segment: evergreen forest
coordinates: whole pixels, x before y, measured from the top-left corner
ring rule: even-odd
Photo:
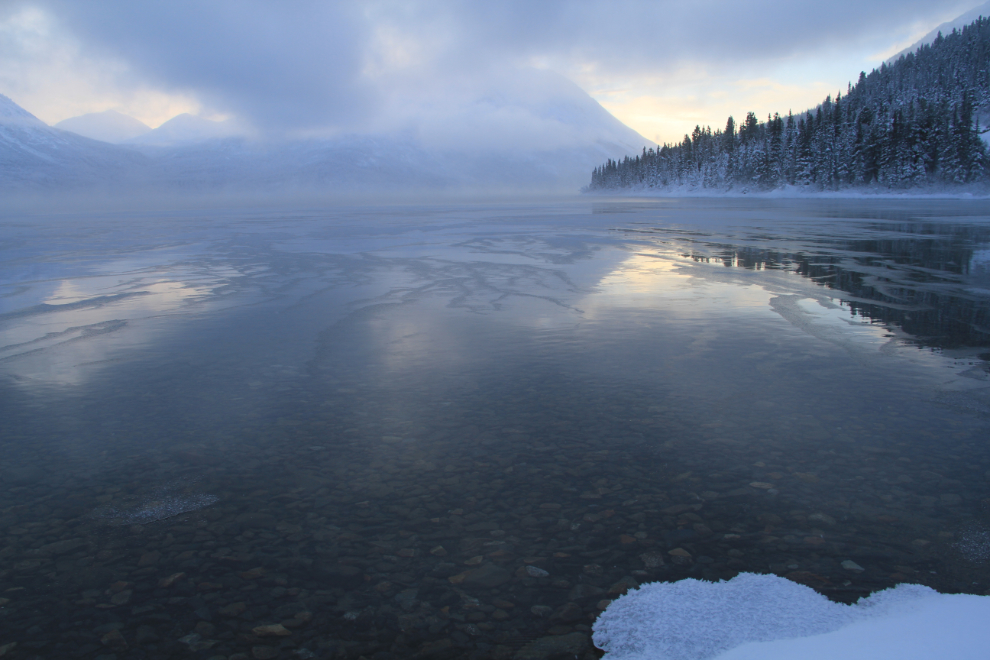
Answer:
[[[861,73],[856,84],[803,114],[772,115],[762,122],[751,111],[740,125],[730,116],[724,130],[698,126],[678,144],[668,144],[619,161],[610,160],[594,170],[588,190],[639,188],[666,190],[713,189],[727,191],[771,190],[787,186],[816,191],[856,188],[893,189],[939,189],[949,186],[985,187],[990,180],[990,163],[979,120],[990,116],[990,19],[981,17],[973,23],[916,50],[867,74]]]

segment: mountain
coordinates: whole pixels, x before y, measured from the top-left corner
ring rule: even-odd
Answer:
[[[885,62],[888,66],[896,62],[900,57],[917,51],[921,46],[932,44],[940,33],[946,37],[954,30],[960,30],[965,26],[970,24],[980,17],[990,17],[990,0],[950,21],[945,22],[939,25],[919,40],[907,48],[899,52]]]
[[[400,101],[405,107],[405,116],[396,123],[416,136],[426,148],[438,151],[531,152],[547,152],[566,147],[596,145],[604,149],[621,148],[627,151],[654,144],[620,122],[578,86],[563,76],[547,70],[514,69],[500,74],[490,74],[479,81],[455,79],[427,87],[418,99],[414,93],[403,92]]]
[[[14,127],[33,128],[48,127],[44,123],[12,101],[10,98],[0,94],[0,126]]]
[[[108,181],[133,183],[136,175],[147,170],[148,160],[139,153],[48,126],[5,96],[0,93],[0,184],[0,188],[27,190],[59,188],[74,188],[102,184]]]
[[[88,138],[114,144],[121,143],[138,137],[150,131],[149,127],[139,120],[114,110],[107,110],[102,112],[86,114],[70,118],[54,124],[54,128],[72,132]]]
[[[244,135],[245,131],[239,127],[232,120],[218,121],[209,120],[192,114],[183,113],[165,122],[156,128],[145,132],[128,140],[128,143],[133,144],[165,147],[192,144]]]
[[[845,96],[828,97],[817,107],[797,115],[776,115],[761,123],[751,111],[737,129],[731,116],[724,131],[699,127],[681,142],[617,161],[610,160],[592,171],[590,189],[641,187],[658,189],[769,190],[790,186],[807,190],[872,189],[877,190],[938,189],[971,189],[985,192],[990,185],[990,154],[981,136],[981,117],[990,116],[990,18],[981,18],[898,59],[894,64],[862,74]]]
[[[579,87],[562,76],[549,71],[525,70],[485,79],[483,83],[459,80],[445,83],[445,89],[426,88],[419,96],[402,89],[393,102],[402,109],[391,113],[390,120],[368,132],[327,137],[313,136],[274,140],[244,138],[242,129],[231,121],[220,123],[182,114],[130,143],[156,159],[167,185],[190,189],[247,187],[253,189],[317,188],[370,189],[477,189],[484,188],[577,190],[584,182],[587,170],[605,158],[614,157],[653,144],[620,122]],[[149,145],[169,147],[152,151],[144,148]],[[443,106],[435,105],[434,98],[444,98]]]
[[[39,187],[56,190],[101,187],[112,191],[134,187],[190,192],[347,191],[576,191],[586,179],[586,172],[602,161],[653,144],[624,125],[569,80],[547,71],[512,72],[495,81],[454,81],[455,94],[397,95],[389,119],[360,134],[295,136],[272,138],[253,136],[234,121],[217,122],[182,114],[156,128],[115,146],[45,125],[5,97],[4,111],[12,116],[8,124],[24,123],[17,134],[0,140],[0,164],[4,165],[0,188]],[[433,98],[445,98],[442,107],[433,106]]]

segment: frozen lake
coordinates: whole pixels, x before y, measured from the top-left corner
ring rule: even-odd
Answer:
[[[843,603],[904,581],[980,595],[990,589],[990,202],[966,200],[582,199],[538,203],[3,217],[0,228],[0,645],[17,642],[9,657],[189,657],[360,657],[536,657],[546,648],[583,653],[596,614],[627,587],[650,580],[728,579],[742,571],[784,575]]]

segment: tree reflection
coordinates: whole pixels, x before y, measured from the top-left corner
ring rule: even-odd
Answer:
[[[935,348],[949,348],[990,346],[990,227],[942,223],[873,223],[859,228],[876,237],[848,239],[819,235],[810,240],[767,239],[792,245],[791,250],[707,242],[703,246],[696,244],[682,255],[696,261],[752,270],[790,270],[839,293],[839,298],[854,314],[879,324],[898,327],[918,344]]]

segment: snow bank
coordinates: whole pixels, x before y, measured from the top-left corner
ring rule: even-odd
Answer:
[[[944,595],[924,586],[903,584],[874,594],[853,605],[835,604],[812,589],[776,576],[744,573],[731,580],[715,583],[687,579],[676,583],[648,583],[613,602],[594,624],[594,643],[606,651],[605,660],[792,660],[914,659],[944,657],[962,660],[987,658],[990,645],[990,596]]]
[[[581,189],[581,194],[611,198],[619,197],[638,198],[720,198],[799,199],[882,199],[907,200],[930,199],[985,199],[990,197],[990,191],[982,184],[963,185],[957,186],[938,186],[897,189],[876,187],[850,187],[832,191],[819,190],[810,186],[803,187],[787,185],[768,190],[752,189],[736,186],[730,189],[718,188],[708,188],[686,185],[661,188],[652,188],[645,186],[632,186],[615,189],[611,188],[591,190],[586,186]],[[987,132],[985,140],[990,147],[990,132]]]

